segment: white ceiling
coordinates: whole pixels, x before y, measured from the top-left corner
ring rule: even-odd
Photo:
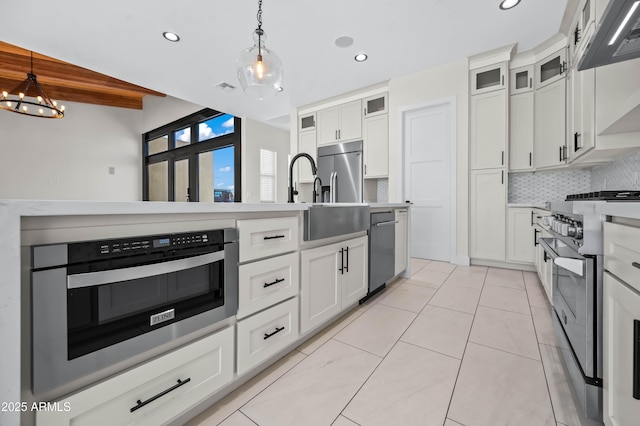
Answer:
[[[279,55],[285,67],[283,85],[285,90],[272,100],[258,101],[245,97],[239,85],[235,69],[235,60],[241,50],[253,45],[252,33],[256,26],[257,0],[206,1],[202,0],[112,0],[101,2],[82,0],[44,1],[3,1],[0,40],[213,109],[286,126],[291,109],[343,93],[514,43],[520,52],[531,49],[559,31],[567,0],[524,0],[514,9],[505,12],[498,8],[500,0],[263,0],[263,27],[268,37],[266,45]],[[338,48],[333,42],[341,35],[353,36],[355,42],[350,48]],[[181,35],[180,43],[169,43],[162,38],[163,31],[172,31]],[[214,86],[223,81],[238,86],[234,92],[226,92]],[[356,63],[352,57],[361,50],[370,56],[366,63]]]

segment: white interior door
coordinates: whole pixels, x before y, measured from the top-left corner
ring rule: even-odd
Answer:
[[[450,261],[452,250],[452,224],[455,224],[452,207],[453,184],[451,170],[451,160],[455,142],[452,129],[453,111],[453,102],[444,102],[407,110],[403,115],[403,132],[405,183],[405,199],[412,202],[410,224],[410,251],[411,257],[435,260]]]

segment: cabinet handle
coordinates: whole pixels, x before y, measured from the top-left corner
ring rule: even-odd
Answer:
[[[338,133],[338,140],[342,139],[341,138],[341,131],[339,128]]]
[[[349,251],[348,247],[345,248],[346,256],[346,262],[345,271],[348,272],[349,264]]]
[[[365,106],[364,113],[365,117],[367,114],[367,109]]]
[[[504,75],[502,75],[501,78],[501,85],[504,86]]]
[[[568,160],[567,159],[567,147],[566,145],[561,147],[562,149],[562,153],[563,153],[562,157],[562,161]]]
[[[364,174],[367,175],[367,166],[365,163],[364,168]]]
[[[640,269],[640,263],[636,262],[632,262],[632,266],[634,266],[636,268]]]
[[[633,398],[640,401],[640,320],[634,320],[634,327],[633,344],[634,348],[633,359],[634,359],[633,366]]]
[[[563,160],[563,154],[562,156],[563,152],[563,151],[562,147],[559,147],[559,162],[562,162]]]
[[[543,251],[543,261],[546,263],[548,259],[548,256],[546,251]]]
[[[341,274],[344,274],[344,249],[342,248],[341,247],[340,252],[341,258],[339,272],[340,270]]]
[[[539,232],[538,230],[534,228],[534,247],[540,244],[538,242],[537,239],[537,233]]]
[[[504,184],[504,170],[502,170],[501,173],[501,184],[505,185]]]
[[[264,283],[263,288],[267,288],[268,287],[279,283],[285,281],[285,279],[275,279],[275,281],[268,283]]]
[[[530,77],[529,87],[532,88],[532,78]]]
[[[534,219],[535,213],[532,209],[531,214],[531,226],[534,226]]]
[[[529,165],[532,166],[532,154],[530,151],[529,156]]]
[[[262,238],[265,240],[269,240],[274,239],[285,238],[285,235],[277,235],[273,236],[266,236]]]
[[[562,74],[567,71],[566,61],[564,61],[561,63],[560,70],[560,74]]]
[[[578,141],[581,136],[578,132],[575,132],[574,135],[574,152],[577,152],[580,148],[581,150],[581,145],[580,147]]]
[[[137,410],[154,401],[159,398],[188,383],[192,379],[188,378],[184,380],[177,379],[177,384],[161,392],[150,398],[145,401],[138,400],[136,401],[137,405],[129,409],[131,413]]]
[[[284,330],[286,328],[284,327],[276,327],[275,331],[271,333],[265,333],[263,339],[265,340]]]
[[[504,154],[505,154],[504,150],[502,151],[501,152],[501,165],[504,165]]]
[[[579,27],[576,27],[574,33],[574,46],[578,44],[581,38],[580,35],[580,31]]]

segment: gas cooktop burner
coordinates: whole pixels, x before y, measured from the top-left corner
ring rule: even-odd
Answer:
[[[598,191],[594,192],[567,195],[566,201],[581,201],[585,200],[602,201],[640,201],[640,191]]]

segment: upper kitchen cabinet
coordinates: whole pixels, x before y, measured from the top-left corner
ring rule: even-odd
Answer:
[[[566,54],[567,48],[563,48],[536,63],[535,69],[536,83],[535,88],[539,89],[560,80],[565,78],[568,70]]]
[[[308,131],[316,130],[316,113],[308,113],[310,114],[299,115],[298,120],[298,130],[300,133]],[[302,151],[305,152],[307,151]]]
[[[366,117],[363,121],[363,144],[364,166],[364,178],[386,178],[388,175],[388,158],[389,142],[388,113],[371,117]]]
[[[502,89],[506,89],[506,82],[507,62],[496,64],[476,69],[472,69],[470,79],[471,89],[470,91],[471,95],[475,95]]]
[[[509,171],[529,171],[533,170],[534,134],[534,92],[531,91],[510,96],[509,108],[510,112],[509,133]]]
[[[571,70],[568,78],[570,97],[567,107],[568,111],[567,121],[568,129],[568,137],[567,141],[568,151],[568,159],[570,163],[574,161],[590,150],[595,147],[595,69],[589,69],[580,71],[574,66]]]
[[[388,112],[388,93],[385,93],[377,95],[371,96],[363,99],[363,115],[364,119],[378,115],[385,114]]]
[[[533,83],[534,65],[530,65],[510,70],[510,94],[513,95],[521,93],[532,92],[533,90]]]
[[[571,31],[569,34],[569,52],[571,61],[577,64],[592,36],[595,31],[596,23],[600,20],[609,0],[581,0],[578,6],[576,14],[572,22]]]
[[[503,89],[477,95],[471,96],[471,120],[470,137],[471,169],[484,169],[504,167],[506,159],[507,123],[507,91]]]
[[[321,110],[317,112],[317,145],[324,145],[362,138],[362,103],[360,99],[337,106]]]

